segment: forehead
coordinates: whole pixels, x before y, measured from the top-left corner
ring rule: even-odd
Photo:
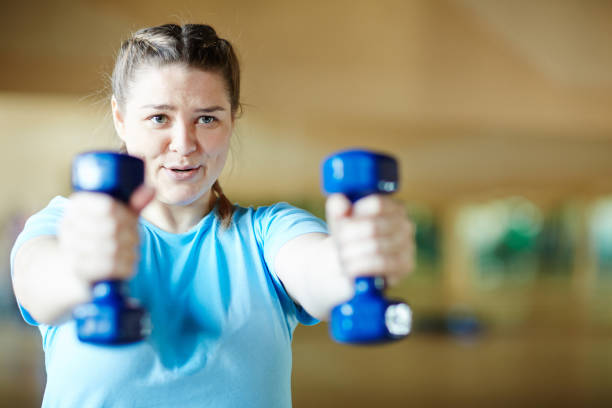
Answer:
[[[206,71],[181,64],[172,64],[160,66],[145,66],[136,70],[131,82],[126,105],[155,104],[214,104],[222,106],[230,105],[229,96],[222,76],[218,72]]]

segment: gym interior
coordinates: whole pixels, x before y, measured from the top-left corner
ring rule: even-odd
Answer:
[[[4,153],[0,174],[3,198],[0,204],[0,406],[39,407],[46,378],[40,334],[21,319],[11,288],[9,252],[26,219],[57,195],[70,195],[70,162],[75,155],[85,150],[118,148],[110,114],[108,78],[119,43],[136,28],[170,22],[206,22],[236,45],[242,66],[242,113],[233,137],[230,159],[221,180],[229,200],[248,206],[286,201],[324,217],[320,172],[321,161],[332,152],[355,146],[394,154],[400,165],[400,188],[396,194],[417,227],[417,267],[413,274],[387,291],[388,296],[406,300],[413,309],[413,332],[406,339],[385,345],[361,347],[341,345],[330,339],[327,323],[296,329],[293,340],[293,402],[295,407],[337,407],[408,406],[421,407],[608,406],[612,405],[612,73],[612,4],[599,1],[554,1],[414,0],[281,2],[277,1],[80,1],[44,2],[4,3],[0,15],[0,132]]]

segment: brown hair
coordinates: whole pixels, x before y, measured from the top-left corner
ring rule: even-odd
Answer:
[[[208,25],[194,24],[187,24],[182,26],[174,24],[167,24],[139,30],[123,43],[118,54],[111,80],[112,91],[120,109],[124,106],[129,94],[131,84],[138,68],[152,64],[159,66],[174,64],[183,64],[206,71],[219,73],[224,80],[230,101],[232,117],[236,117],[241,112],[240,97],[240,73],[239,62],[231,44],[227,40],[218,37],[214,29]],[[217,210],[225,228],[230,225],[234,208],[223,192],[217,180],[211,188],[217,198]],[[126,150],[124,145],[121,150]]]

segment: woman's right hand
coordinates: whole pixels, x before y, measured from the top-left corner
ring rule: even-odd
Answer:
[[[67,272],[82,283],[92,284],[97,281],[115,279],[128,279],[134,274],[134,266],[137,260],[139,239],[137,224],[139,212],[154,198],[155,192],[152,187],[142,186],[133,193],[128,206],[108,195],[99,193],[81,192],[75,193],[71,196],[58,229],[59,248],[67,267]]]

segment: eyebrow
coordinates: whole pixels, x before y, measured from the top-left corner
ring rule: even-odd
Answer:
[[[177,110],[175,106],[164,104],[157,105],[153,104],[142,105],[140,109],[144,109],[167,110],[172,111]],[[205,108],[199,108],[195,110],[195,112],[208,113],[219,111],[225,111],[225,108],[218,105]]]

